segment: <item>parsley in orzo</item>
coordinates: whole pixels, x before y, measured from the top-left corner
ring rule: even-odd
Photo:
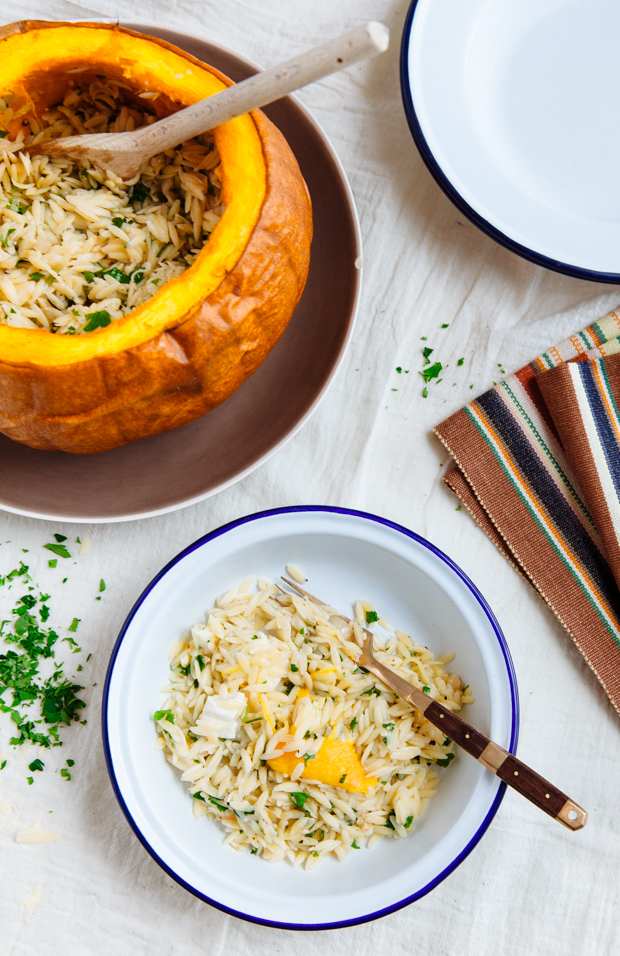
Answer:
[[[88,313],[89,319],[88,323],[84,327],[84,332],[89,332],[99,328],[107,327],[110,324],[111,320],[110,314],[105,310],[101,310],[96,312]]]
[[[154,713],[154,720],[158,721],[164,720],[174,724],[175,720],[174,715],[171,710],[159,710]]]
[[[303,792],[293,792],[289,794],[291,801],[296,804],[299,809],[304,810],[305,804],[309,798],[309,795]]]

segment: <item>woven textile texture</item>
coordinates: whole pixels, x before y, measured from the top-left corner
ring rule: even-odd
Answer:
[[[526,574],[566,628],[605,689],[615,709],[620,713],[620,380],[620,314],[614,312],[560,343],[447,419],[435,431],[455,459],[455,466],[444,479],[506,556],[520,570]]]

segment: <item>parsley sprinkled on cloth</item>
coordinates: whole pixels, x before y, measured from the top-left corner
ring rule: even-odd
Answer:
[[[64,666],[55,656],[58,639],[57,631],[45,626],[50,614],[50,594],[41,594],[33,583],[27,566],[20,562],[20,566],[0,578],[0,587],[21,585],[27,592],[17,599],[7,618],[0,623],[0,632],[7,648],[0,656],[0,711],[9,715],[16,728],[9,742],[14,748],[29,741],[46,749],[62,745],[61,728],[80,720],[85,703],[77,696],[84,688],[65,675]],[[38,758],[28,765],[31,772],[44,770],[44,762]],[[59,543],[47,546],[52,550],[65,547]]]
[[[424,379],[424,381],[428,383],[432,378],[437,378],[441,372],[443,367],[441,362],[438,361],[431,365],[427,368],[423,369],[420,373]]]
[[[50,543],[43,545],[43,547],[59,556],[63,558],[70,558],[71,554],[70,553],[64,544],[56,543]]]

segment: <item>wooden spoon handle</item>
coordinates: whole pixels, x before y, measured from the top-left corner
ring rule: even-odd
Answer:
[[[148,141],[154,154],[200,134],[251,110],[268,104],[308,84],[340,70],[358,61],[375,55],[386,50],[389,42],[389,30],[383,24],[371,21],[296,56],[275,67],[266,70],[136,132],[135,136],[140,140],[140,147]]]

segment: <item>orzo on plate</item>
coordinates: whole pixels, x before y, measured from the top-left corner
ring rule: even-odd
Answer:
[[[204,624],[197,624],[171,647],[168,698],[155,716],[158,733],[156,745],[180,772],[192,795],[194,816],[218,821],[226,831],[224,843],[274,862],[284,859],[310,869],[329,853],[343,861],[349,850],[374,845],[381,837],[406,838],[437,792],[440,776],[437,769],[447,767],[454,756],[454,745],[418,711],[356,665],[363,639],[360,624],[381,619],[368,602],[357,602],[354,626],[344,626],[329,608],[280,590],[260,577],[255,592],[252,577],[219,598]],[[455,655],[437,657],[405,633],[383,629],[375,634],[374,651],[379,660],[454,712],[474,700],[458,675],[448,673],[445,666]]]

